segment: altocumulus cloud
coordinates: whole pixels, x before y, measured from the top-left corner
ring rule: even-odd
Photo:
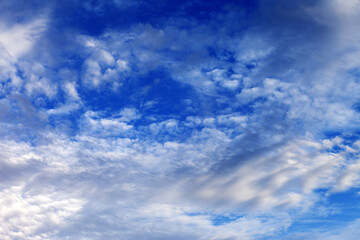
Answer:
[[[359,236],[360,136],[360,82],[360,36],[358,32],[360,4],[359,0],[285,1],[118,1],[4,1],[0,5],[0,239],[7,239],[215,239],[355,239]]]

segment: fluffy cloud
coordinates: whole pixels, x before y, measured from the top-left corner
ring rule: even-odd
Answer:
[[[10,56],[17,59],[30,50],[41,33],[46,29],[47,23],[46,19],[36,19],[31,22],[23,24],[17,24],[13,26],[6,28],[6,26],[2,26],[2,30],[0,36],[0,40],[1,44]]]

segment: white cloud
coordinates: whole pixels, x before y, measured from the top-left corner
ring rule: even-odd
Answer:
[[[289,142],[282,146],[265,150],[260,149],[256,150],[258,153],[249,152],[243,156],[234,154],[233,159],[224,159],[222,163],[220,162],[218,167],[227,166],[226,160],[231,162],[227,163],[234,166],[231,169],[214,171],[195,177],[191,177],[185,181],[182,189],[175,188],[175,191],[183,191],[186,196],[193,196],[195,201],[200,201],[200,204],[208,204],[211,206],[229,208],[243,207],[248,210],[253,209],[256,211],[271,211],[275,208],[285,209],[290,207],[299,207],[308,208],[313,202],[312,192],[318,188],[329,188],[339,185],[337,175],[342,172],[347,176],[355,177],[359,177],[358,171],[349,166],[352,170],[342,170],[342,164],[346,160],[346,156],[342,153],[331,153],[326,151],[327,147],[315,141],[309,139],[307,140],[297,140]],[[225,170],[226,174],[220,172]],[[233,162],[238,160],[238,164]],[[352,181],[349,185],[353,185]]]
[[[28,82],[25,84],[25,88],[28,94],[30,95],[45,94],[47,97],[52,98],[57,94],[57,86],[51,83],[50,80],[51,79],[39,77],[35,75],[32,74],[30,77],[29,82]]]
[[[239,85],[239,81],[237,80],[226,80],[221,84],[227,88],[232,89],[236,89]]]
[[[126,60],[120,59],[115,60],[115,56],[105,50],[108,43],[101,43],[105,45],[103,46],[99,43],[98,45],[94,45],[91,50],[91,54],[85,61],[83,65],[84,72],[82,78],[82,82],[84,86],[92,88],[97,88],[99,89],[105,85],[109,84],[113,84],[113,90],[117,90],[124,78],[129,72],[130,69]],[[119,52],[114,53],[119,55]]]
[[[320,240],[324,239],[335,240],[347,239],[352,240],[356,240],[358,237],[360,233],[360,223],[359,219],[357,219],[351,222],[350,222],[345,225],[340,223],[340,224],[331,228],[321,228],[307,232],[305,232],[293,233],[291,237],[284,239],[293,239],[298,240],[303,239]]]
[[[1,31],[0,36],[0,43],[5,49],[13,58],[17,59],[29,51],[35,42],[46,29],[47,25],[47,19],[40,18],[32,21],[28,23],[23,24],[19,24],[9,27],[0,26]]]
[[[35,160],[42,159],[38,156],[32,152],[32,149],[28,144],[24,143],[18,143],[14,141],[1,141],[0,144],[1,152],[0,154],[2,161],[9,165],[20,165],[25,164],[29,161],[35,159]]]
[[[337,182],[334,187],[333,186],[332,192],[346,191],[350,188],[359,186],[360,182],[360,160],[358,160],[351,163],[347,164],[343,172],[337,176]],[[353,153],[359,153],[359,152],[349,147],[346,152]]]
[[[129,122],[133,120],[139,119],[141,116],[141,115],[137,109],[133,108],[124,108],[117,114],[113,115],[113,117],[115,117],[120,121]]]
[[[74,111],[79,109],[80,107],[80,105],[76,103],[71,103],[69,104],[65,104],[56,108],[47,110],[46,112],[51,115],[56,115],[69,114]]]
[[[127,124],[123,122],[121,122],[115,119],[100,119],[100,123],[105,129],[118,130],[122,131],[126,131],[132,128],[132,126]]]
[[[118,67],[120,71],[124,71],[129,70],[129,68],[127,62],[124,60],[119,59],[116,61],[117,67]]]
[[[73,82],[65,82],[63,86],[63,88],[66,93],[70,98],[72,100],[79,100],[79,96],[77,91],[76,88],[76,84]]]
[[[16,239],[29,239],[33,240],[40,239],[50,239],[57,231],[56,229],[66,224],[67,219],[72,216],[82,208],[83,201],[79,199],[63,196],[57,193],[33,194],[26,192],[25,186],[12,186],[0,192],[0,220],[2,223],[0,227],[0,237],[5,240]]]
[[[145,235],[152,240],[176,234],[182,239],[254,239],[264,236],[270,236],[287,227],[291,222],[291,216],[273,214],[274,209],[305,209],[317,200],[312,191],[320,187],[330,188],[338,184],[338,176],[348,172],[341,167],[346,159],[345,153],[332,153],[326,150],[343,142],[339,138],[317,142],[309,137],[305,140],[292,140],[280,146],[272,145],[263,151],[260,146],[255,155],[246,158],[231,150],[232,140],[219,130],[214,128],[204,128],[192,134],[185,142],[169,141],[162,143],[150,138],[145,139],[120,137],[114,138],[102,138],[109,132],[137,130],[116,118],[101,118],[102,113],[88,111],[84,119],[95,126],[85,125],[78,135],[72,138],[47,133],[47,139],[42,145],[34,146],[23,142],[1,141],[1,163],[18,167],[33,166],[40,167],[34,177],[26,181],[20,176],[25,185],[16,190],[15,182],[0,191],[0,193],[10,197],[4,206],[8,209],[14,209],[13,205],[18,205],[22,209],[28,209],[24,216],[34,215],[35,222],[27,229],[28,220],[18,220],[8,223],[2,227],[17,234],[38,237],[60,239],[63,233],[73,237],[96,236],[92,238],[99,239],[107,234],[122,235],[134,240]],[[211,219],[214,214],[226,214],[230,212],[239,212],[241,218],[215,227]],[[170,118],[158,125],[165,129],[180,128],[183,123]],[[244,215],[245,207],[266,211],[268,218],[261,215]],[[243,164],[232,164],[226,175],[222,175],[220,170],[227,165],[230,156],[234,161],[243,161]],[[238,117],[240,122],[245,120],[238,116],[225,115],[223,121]],[[199,122],[199,117],[189,118],[187,122]],[[55,184],[57,189],[49,191],[48,185]],[[125,225],[130,229],[137,228],[136,232],[120,228]],[[20,195],[26,188],[30,195]],[[15,226],[25,226],[16,233]],[[95,219],[104,219],[97,225]],[[73,231],[71,225],[82,231]],[[239,141],[246,145],[245,138]],[[36,197],[43,199],[35,202]],[[45,176],[47,181],[41,181]],[[92,214],[98,218],[91,218]],[[90,231],[89,224],[93,226]],[[55,229],[52,224],[57,224]]]
[[[105,65],[105,66],[109,66],[113,65],[115,61],[113,56],[108,52],[104,50],[100,50],[97,52],[95,52],[94,57],[95,58],[97,59],[99,63]]]
[[[99,64],[95,61],[91,60],[87,60],[85,64],[85,66],[86,72],[84,77],[83,80],[86,86],[95,87],[95,88],[99,86],[101,81],[101,79],[100,79],[102,75],[101,72],[101,68]]]
[[[23,63],[19,61],[23,56],[32,50],[34,45],[45,31],[47,27],[47,20],[44,18],[38,18],[30,22],[8,26],[4,24],[0,25],[0,49],[1,53],[0,62],[0,73],[1,81],[5,83],[2,85],[1,94],[7,94],[14,91],[18,91],[22,88],[23,80],[17,74],[19,66],[21,67]],[[38,83],[34,88],[40,88],[42,92],[49,96],[53,96],[53,91],[46,82],[48,82],[42,78],[42,84]],[[30,81],[34,81],[34,77],[41,70],[41,65],[35,63],[30,70],[35,74],[35,75],[31,77]],[[26,87],[32,93],[32,88],[29,83]]]
[[[125,115],[119,118],[117,115],[115,115],[109,118],[102,118],[100,113],[89,111],[85,113],[82,121],[83,129],[83,134],[90,135],[96,134],[99,137],[114,136],[126,134],[130,134],[128,131],[134,127],[126,122],[137,118],[137,115],[131,115],[132,111],[128,112],[126,110],[124,111],[129,115]]]
[[[330,31],[335,37],[323,53],[320,45],[297,39],[298,36],[312,36],[298,24],[286,21],[292,29],[281,25],[264,29],[261,24],[233,36],[226,36],[228,27],[215,27],[195,23],[187,30],[170,26],[158,29],[148,25],[135,25],[123,32],[108,32],[96,37],[77,37],[84,47],[77,55],[85,58],[80,73],[75,70],[55,69],[53,61],[48,65],[32,59],[22,60],[48,26],[46,20],[36,20],[27,24],[3,27],[0,35],[1,51],[0,61],[1,95],[13,97],[1,99],[0,111],[1,115],[0,165],[12,175],[10,179],[1,178],[0,191],[0,217],[4,223],[0,228],[0,238],[42,239],[114,239],[120,236],[129,239],[218,239],[256,239],[273,234],[289,226],[293,218],[285,212],[307,211],[318,199],[317,188],[329,189],[327,195],[359,186],[359,161],[353,157],[358,155],[360,143],[346,144],[340,137],[322,140],[323,131],[332,129],[350,132],[359,125],[359,114],[353,107],[360,88],[357,77],[348,71],[359,67],[357,0],[342,4],[338,1],[331,1],[331,12],[339,14],[333,18],[326,14],[317,16],[324,31]],[[108,85],[116,92],[128,77],[136,78],[160,67],[172,78],[196,89],[197,93],[183,100],[192,116],[149,116],[135,108],[123,108],[117,113],[90,111],[91,107],[82,103],[78,93],[94,87],[100,95]],[[225,215],[231,212],[240,214],[238,219],[215,227],[212,221],[213,215]],[[319,235],[335,239],[353,236],[356,223],[333,233]],[[70,122],[78,127],[67,136],[59,130],[58,123]],[[64,116],[76,110],[87,111],[80,119],[70,120]],[[145,110],[158,110],[153,106],[161,101],[143,99]],[[85,8],[100,14],[103,5],[96,6],[86,3]],[[65,103],[58,103],[59,89],[64,93]],[[55,127],[47,120],[57,119]],[[208,45],[216,52],[211,55]],[[43,109],[47,106],[56,106],[51,109]]]
[[[16,90],[20,88],[22,83],[22,82],[21,78],[17,76],[17,71],[14,60],[4,48],[4,47],[0,45],[0,81],[2,85],[0,89],[0,93],[1,95],[5,95],[12,91],[12,90]]]
[[[351,0],[344,2],[345,1],[333,0],[331,1],[329,1],[330,6],[337,12],[342,15],[349,16],[354,16],[360,8],[360,4],[359,0]]]

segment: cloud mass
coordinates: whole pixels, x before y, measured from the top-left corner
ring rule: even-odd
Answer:
[[[0,134],[0,239],[125,239],[129,240],[146,239],[262,240],[271,239],[355,239],[359,235],[360,139],[360,60],[360,37],[358,33],[360,2],[356,0],[344,2],[335,0],[315,1],[152,1],[52,1],[0,1]]]

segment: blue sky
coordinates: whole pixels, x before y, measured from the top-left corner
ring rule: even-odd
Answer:
[[[164,239],[233,240],[300,239],[321,240],[357,239],[360,234],[360,61],[359,0],[287,1],[283,0],[225,1],[132,1],[118,0],[12,1],[0,0],[0,239],[90,239],[159,240]]]

